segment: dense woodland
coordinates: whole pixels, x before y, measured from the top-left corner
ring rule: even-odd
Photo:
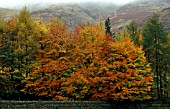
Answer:
[[[44,100],[111,100],[122,101],[126,100],[135,101],[140,101],[149,100],[156,96],[158,100],[167,97],[168,97],[169,80],[170,72],[170,35],[164,31],[163,26],[159,21],[159,17],[155,14],[148,18],[145,25],[142,29],[138,28],[137,24],[133,21],[127,26],[113,34],[110,30],[110,26],[109,17],[104,24],[99,23],[95,25],[79,25],[73,30],[68,30],[67,24],[63,24],[58,18],[54,19],[50,19],[44,22],[40,20],[34,20],[31,18],[28,10],[24,8],[19,15],[7,22],[0,18],[0,95],[1,99],[28,100],[35,100],[39,99]]]

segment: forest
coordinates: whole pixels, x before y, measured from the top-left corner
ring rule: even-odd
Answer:
[[[30,16],[30,12],[24,7],[20,12],[20,14],[7,22],[3,19],[0,19],[0,99],[7,100],[96,100],[135,101],[142,101],[156,99],[160,100],[164,98],[169,97],[170,91],[170,33],[164,30],[164,25],[161,24],[159,20],[159,16],[155,13],[147,19],[142,29],[138,28],[137,24],[133,21],[129,24],[116,32],[111,32],[110,19],[106,19],[104,24],[99,23],[86,25],[78,25],[73,29],[69,31],[67,24],[64,24],[59,18],[43,21],[40,19],[32,19]]]

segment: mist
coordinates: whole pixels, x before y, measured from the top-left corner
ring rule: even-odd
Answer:
[[[0,0],[0,7],[7,8],[19,8],[24,6],[37,4],[41,3],[42,5],[51,4],[61,4],[65,3],[63,4],[68,3],[66,4],[75,3],[91,2],[91,0],[61,0],[63,1],[55,0],[28,0],[30,1],[26,0]],[[95,2],[100,3],[113,3],[117,5],[124,5],[131,2],[135,1],[137,0],[97,0],[93,1],[93,2],[97,3]]]

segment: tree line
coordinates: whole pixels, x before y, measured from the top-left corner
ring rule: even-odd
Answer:
[[[146,23],[141,32],[134,21],[123,29],[117,32],[113,35],[110,30],[110,22],[109,17],[106,21],[105,29],[100,25],[80,25],[71,31],[68,30],[67,25],[62,23],[58,18],[49,20],[44,22],[40,20],[34,20],[31,18],[28,10],[24,8],[19,15],[8,22],[5,22],[2,18],[0,21],[0,97],[3,99],[37,99],[35,98],[50,100],[114,100],[118,101],[129,100],[147,100],[152,98],[153,94],[157,94],[159,100],[160,99],[167,96],[169,71],[169,56],[170,40],[167,33],[163,29],[163,27],[159,20],[157,15],[151,16]],[[157,87],[157,92],[152,90]]]

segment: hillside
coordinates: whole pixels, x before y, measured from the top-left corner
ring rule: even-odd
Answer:
[[[0,8],[0,17],[6,20],[7,21],[15,16],[19,14],[19,11],[14,9],[12,9]]]
[[[102,4],[100,3],[96,3],[86,2],[88,3],[66,4],[36,4],[28,5],[27,8],[28,9],[30,10],[30,13],[33,19],[37,19],[40,18],[45,21],[45,20],[58,17],[64,22],[62,23],[67,23],[69,28],[71,29],[75,27],[78,24],[90,24],[95,23],[99,21],[99,19],[102,19],[102,17],[113,11],[117,9],[117,6],[111,3],[111,4],[106,3]],[[0,8],[0,14],[1,18],[3,18],[7,21],[15,16],[19,14],[19,10],[14,9],[10,9]]]
[[[112,3],[108,4],[108,3],[103,4],[105,3],[84,3],[82,4],[78,4],[78,6],[82,9],[90,16],[94,19],[97,20],[101,19],[104,15],[105,16],[110,13],[114,11],[120,7]]]
[[[58,6],[54,5],[53,5],[49,6],[49,7],[45,9],[41,9],[41,10],[31,12],[31,16],[34,18],[38,17],[38,16],[42,17],[43,20],[47,20],[47,19],[59,17],[64,23],[66,22],[70,28],[76,27],[75,26],[76,24],[80,24],[80,23],[84,24],[85,22],[85,24],[90,23],[94,23],[94,19],[92,18],[79,7],[76,5],[62,5]]]
[[[160,16],[161,22],[164,24],[165,28],[166,31],[170,32],[170,7],[168,8],[163,9],[160,13],[159,12]]]
[[[170,1],[168,0],[149,0],[151,1],[145,0],[138,0],[138,2],[134,2],[123,6],[117,6],[114,4],[104,3],[106,4],[100,3],[87,3],[67,4],[36,4],[27,6],[27,7],[30,11],[31,15],[34,19],[40,18],[43,20],[47,20],[47,19],[59,17],[63,22],[68,24],[69,29],[75,28],[74,27],[78,24],[89,24],[96,23],[101,20],[104,22],[107,17],[110,17],[112,29],[114,32],[118,30],[124,26],[127,25],[133,20],[138,24],[140,28],[144,25],[144,21],[145,22],[147,17],[153,14],[153,12],[158,12],[160,15],[161,23],[166,24],[165,26],[165,30],[170,31],[170,23],[169,25],[170,19],[169,20],[170,12],[169,10],[170,6]],[[19,10],[14,9],[10,9],[0,8],[0,16],[6,20],[7,21],[13,17],[19,14]]]
[[[95,23],[105,15],[118,8],[115,5],[111,4],[105,4],[103,5],[95,3],[84,3],[82,4],[67,4],[55,5],[51,5],[43,9],[40,9],[36,11],[32,11],[31,14],[32,17],[35,18],[40,17],[44,20],[46,20],[50,18],[54,18],[58,17],[65,23],[67,23],[70,29],[75,27],[78,24],[90,24]]]
[[[164,16],[168,16],[167,13],[168,14],[169,14],[168,11],[166,12],[165,13],[166,10],[164,9],[169,9],[167,8],[170,7],[170,2],[165,1],[163,2],[164,1],[159,1],[159,0],[155,2],[154,1],[156,0],[152,0],[152,2],[150,1],[138,2],[129,4],[122,7],[121,7],[115,11],[111,13],[104,17],[105,20],[108,16],[109,17],[111,21],[112,31],[116,31],[120,29],[122,27],[129,24],[133,19],[136,23],[137,21],[138,26],[141,27],[143,26],[145,21],[146,21],[146,18],[153,14],[155,12],[160,13],[161,17],[162,15],[161,19],[164,19],[163,15]],[[170,22],[168,18],[168,17],[166,18],[168,23],[169,22]],[[161,12],[164,12],[164,13],[165,14],[161,14]],[[164,20],[161,21],[165,24]],[[169,28],[168,26],[167,29]],[[165,10],[165,11],[162,11],[164,10]]]

